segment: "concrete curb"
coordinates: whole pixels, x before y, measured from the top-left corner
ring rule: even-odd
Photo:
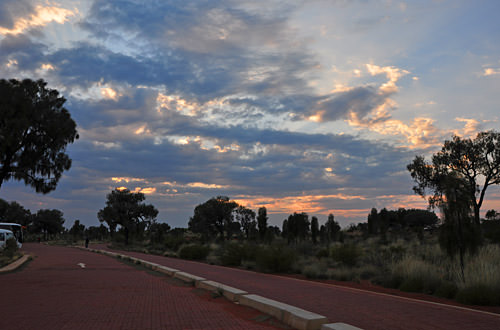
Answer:
[[[239,297],[239,304],[253,308],[270,315],[274,317],[288,325],[297,329],[310,330],[319,329],[324,324],[328,323],[328,319],[321,315],[317,314],[283,303],[266,298],[258,295],[250,294]]]
[[[348,324],[342,323],[332,323],[330,324],[323,324],[321,328],[321,330],[362,330],[362,329],[352,326]]]
[[[173,277],[183,281],[185,282],[196,286],[196,284],[202,281],[205,281],[206,279],[202,277],[197,276],[187,273],[179,271],[174,273]]]
[[[31,259],[31,256],[29,254],[25,254],[20,258],[13,262],[5,266],[0,269],[0,273],[4,273],[8,272],[13,271],[20,267],[26,262]]]
[[[239,302],[240,296],[247,295],[248,292],[235,288],[216,282],[208,280],[204,281],[196,282],[196,287],[209,291],[216,293],[221,293],[224,297],[233,302]]]
[[[175,269],[133,257],[104,250],[89,249],[77,246],[77,248],[131,261],[185,282],[200,288],[213,292],[221,292],[224,297],[233,302],[256,309],[264,313],[272,316],[284,323],[296,329],[301,330],[362,330],[362,329],[343,323],[332,323],[328,324],[328,319],[324,316],[307,311],[300,308],[276,301],[232,287]]]

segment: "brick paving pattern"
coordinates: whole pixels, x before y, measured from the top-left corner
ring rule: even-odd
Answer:
[[[133,329],[274,329],[278,328],[240,317],[261,314],[225,301],[221,298],[210,301],[196,293],[194,288],[173,284],[172,279],[162,276],[156,276],[120,262],[113,258],[72,248],[46,246],[42,244],[25,244],[24,250],[36,254],[36,258],[19,271],[0,275],[0,329]],[[84,269],[77,263],[86,264]]]
[[[272,299],[280,301],[325,316],[332,322],[344,322],[367,330],[372,329],[378,330],[389,329],[414,330],[429,329],[452,330],[500,330],[500,315],[494,315],[473,311],[456,309],[450,306],[433,305],[422,301],[416,301],[394,296],[382,295],[370,292],[364,292],[317,282],[303,281],[295,279],[212,265],[197,262],[131,252],[119,252],[190,273]],[[105,245],[96,247],[106,249]]]

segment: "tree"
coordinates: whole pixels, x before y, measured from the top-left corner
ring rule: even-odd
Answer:
[[[250,234],[256,230],[255,212],[241,205],[236,208],[234,212],[234,216],[239,223],[240,223],[243,230],[245,234],[245,236],[247,240],[250,238]]]
[[[500,184],[500,133],[492,131],[478,133],[475,139],[463,139],[455,135],[451,141],[446,140],[440,152],[433,155],[431,163],[426,162],[423,156],[417,156],[407,167],[417,185],[413,187],[414,191],[423,197],[427,196],[426,192],[430,190],[431,195],[428,199],[430,206],[439,205],[445,201],[445,193],[448,189],[447,184],[459,180],[463,181],[458,187],[463,190],[463,196],[469,199],[475,225],[479,227],[480,223],[480,211],[487,188],[491,185]],[[450,175],[453,176],[453,180],[449,179]]]
[[[474,254],[481,242],[479,230],[479,227],[475,226],[472,213],[472,202],[464,186],[468,184],[462,178],[449,175],[444,183],[447,188],[444,194],[446,198],[446,202],[440,204],[444,214],[444,224],[441,226],[439,240],[441,247],[447,251],[448,255],[452,257],[458,253],[459,254],[462,279],[465,283],[464,264],[464,255],[468,251]]]
[[[102,224],[99,227],[95,226],[91,226],[85,229],[85,236],[89,238],[91,240],[97,240],[101,241],[109,236],[109,231],[107,227]]]
[[[71,165],[71,160],[65,152],[67,144],[72,143],[78,138],[76,126],[69,113],[63,106],[66,100],[59,96],[59,91],[46,88],[47,83],[42,80],[34,81],[27,79],[22,81],[1,79],[0,84],[0,188],[4,181],[11,180],[23,181],[27,185],[32,186],[36,192],[47,193],[55,189],[58,182],[64,171],[69,169]]]
[[[310,224],[307,213],[298,213],[294,212],[296,213],[289,215],[286,225],[287,236],[289,242],[292,241],[305,240],[308,235],[310,231]],[[285,223],[283,223],[283,231],[285,231]]]
[[[131,192],[127,189],[119,189],[117,188],[107,195],[106,207],[98,211],[98,218],[100,222],[106,222],[111,230],[114,231],[119,224],[124,229],[125,237],[125,244],[127,245],[129,241],[129,236],[130,232],[136,232],[144,229],[145,226],[155,220],[158,213],[158,211],[153,205],[142,203],[145,199],[144,194]]]
[[[20,224],[24,226],[28,226],[32,221],[32,217],[31,212],[18,203],[14,201],[9,203],[2,199],[0,199],[0,220],[7,222],[11,222]]]
[[[330,213],[328,216],[327,222],[325,224],[325,231],[327,242],[329,243],[336,240],[337,233],[339,233],[341,228],[339,224],[334,219],[334,215]]]
[[[38,211],[34,217],[33,226],[35,232],[44,234],[44,239],[47,240],[53,235],[61,233],[64,229],[63,225],[65,220],[61,211],[54,209],[50,210],[46,209],[43,209]]]
[[[496,220],[499,215],[500,214],[493,209],[491,209],[486,212],[485,216],[487,220]]]
[[[319,225],[317,217],[313,216],[311,219],[311,237],[313,244],[317,244],[317,240],[319,232]]]
[[[162,223],[154,222],[149,226],[148,230],[151,243],[155,243],[159,244],[163,243],[165,239],[167,234],[171,229],[171,227],[166,223]]]
[[[268,225],[267,222],[268,218],[267,215],[267,211],[266,207],[260,207],[258,210],[257,220],[259,235],[261,240],[264,239]]]
[[[73,235],[73,240],[75,240],[82,239],[84,234],[85,234],[85,225],[81,224],[80,221],[81,220],[75,220],[75,221],[72,227],[70,228],[69,233],[72,237]]]
[[[223,241],[225,238],[225,232],[230,239],[232,231],[233,212],[239,205],[225,196],[218,196],[211,199],[200,205],[196,206],[193,217],[191,217],[188,223],[188,229],[196,233],[201,233],[206,239],[218,235]]]

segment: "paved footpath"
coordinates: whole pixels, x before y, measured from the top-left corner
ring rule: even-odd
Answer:
[[[364,291],[322,283],[302,280],[218,266],[178,259],[132,252],[121,252],[125,254],[177,269],[247,291],[256,294],[301,308],[327,317],[330,322],[344,322],[367,330],[372,329],[398,329],[411,330],[415,329],[478,330],[500,330],[500,315],[484,312],[453,307],[399,297]],[[93,247],[95,248],[106,249],[104,245]]]
[[[261,314],[253,310],[235,305],[222,298],[210,299],[209,295],[191,287],[183,286],[164,276],[156,276],[123,263],[114,258],[73,248],[48,246],[36,243],[23,245],[23,251],[36,255],[35,259],[18,271],[0,275],[0,329],[123,329],[278,329],[265,323],[258,323],[251,319]]]

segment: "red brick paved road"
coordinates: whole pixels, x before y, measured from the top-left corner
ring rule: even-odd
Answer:
[[[271,275],[183,260],[130,252],[120,252],[196,275],[292,305],[326,316],[332,322],[344,322],[365,329],[391,329],[418,330],[422,329],[469,330],[500,330],[500,315],[494,315],[477,311],[458,309],[451,306],[436,305],[421,301],[416,301],[394,296],[383,295],[371,292],[363,292],[344,287]],[[97,248],[105,248],[104,245]]]
[[[272,329],[272,327],[239,317],[238,313],[246,316],[254,311],[233,311],[246,308],[216,299],[211,301],[196,294],[193,288],[173,284],[170,278],[152,275],[109,257],[72,248],[52,247],[40,244],[25,244],[23,250],[36,254],[36,258],[20,271],[0,275],[0,330],[29,329],[202,329]],[[87,268],[81,268],[77,263],[84,263]]]

